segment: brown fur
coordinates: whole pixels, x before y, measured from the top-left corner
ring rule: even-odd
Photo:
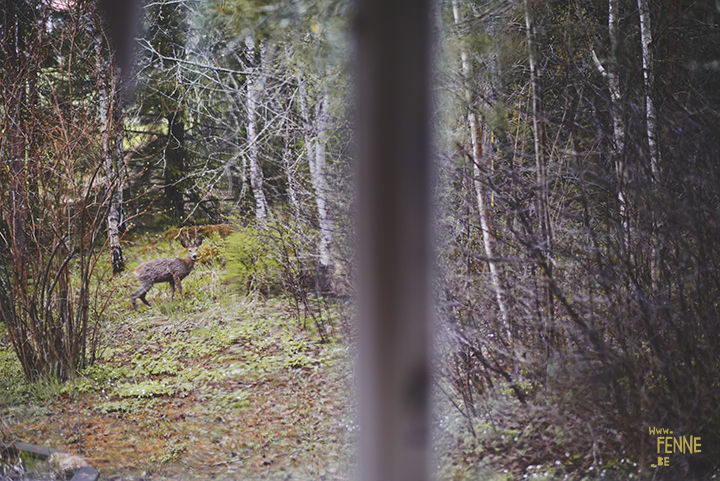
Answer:
[[[171,299],[174,299],[175,287],[177,286],[181,297],[184,297],[181,282],[192,270],[197,256],[197,249],[202,242],[202,238],[190,244],[181,239],[182,246],[187,248],[188,254],[186,258],[161,258],[148,261],[138,266],[133,272],[137,280],[141,283],[141,287],[131,294],[131,300],[134,311],[137,311],[136,299],[139,299],[148,306],[151,306],[145,297],[154,284],[168,282],[171,289]]]

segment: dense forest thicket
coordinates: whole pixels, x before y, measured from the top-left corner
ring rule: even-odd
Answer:
[[[537,1],[449,0],[437,4],[433,25],[436,40],[434,81],[438,347],[435,380],[439,402],[454,413],[436,437],[469,466],[496,465],[527,475],[531,466],[547,466],[551,476],[609,473],[675,479],[714,475],[720,458],[720,265],[720,6],[715,2],[676,0]],[[109,47],[102,13],[93,1],[2,0],[0,60],[0,189],[0,313],[28,378],[59,376],[94,362],[99,321],[112,316],[96,296],[103,277],[124,270],[123,244],[144,234],[184,226],[226,225],[271,234],[285,254],[285,289],[353,294],[353,119],[350,30],[352,7],[347,1],[158,0],[145,4],[133,72],[120,72]],[[702,450],[672,454],[670,466],[656,467],[660,455],[652,427],[702,439]]]

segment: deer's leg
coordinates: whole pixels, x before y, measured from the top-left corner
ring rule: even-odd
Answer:
[[[147,281],[142,284],[141,287],[132,293],[131,296],[132,303],[134,310],[137,310],[136,303],[136,299],[140,299],[142,302],[148,306],[151,306],[148,302],[145,297],[147,293],[153,285],[153,281]]]
[[[146,297],[147,292],[147,291],[138,297],[142,300],[142,302],[148,306],[150,306],[149,302],[147,301],[145,295]]]
[[[142,287],[134,291],[131,295],[131,301],[134,311],[137,311],[136,299],[140,296],[142,291]]]
[[[178,276],[174,276],[174,281],[177,285],[178,290],[181,298],[184,298],[181,282],[181,278]]]
[[[175,288],[175,282],[173,278],[170,278],[168,282],[171,290],[171,300],[174,300]]]

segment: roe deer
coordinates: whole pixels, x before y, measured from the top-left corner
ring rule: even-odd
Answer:
[[[198,257],[197,250],[201,244],[203,239],[196,239],[191,243],[181,238],[181,245],[187,249],[188,253],[187,257],[183,259],[179,258],[161,258],[148,261],[138,266],[133,272],[137,280],[141,283],[141,287],[131,294],[131,298],[133,309],[137,312],[136,300],[139,299],[148,306],[150,306],[145,297],[154,284],[168,282],[171,289],[171,299],[174,299],[176,285],[182,298],[183,296],[181,281],[191,272]]]

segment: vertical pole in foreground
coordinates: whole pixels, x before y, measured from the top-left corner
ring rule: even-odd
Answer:
[[[360,380],[360,476],[363,481],[424,481],[429,479],[429,329],[431,312],[430,259],[430,184],[429,151],[431,140],[428,115],[430,74],[429,34],[430,0],[356,0],[357,81],[359,206],[359,254]]]

